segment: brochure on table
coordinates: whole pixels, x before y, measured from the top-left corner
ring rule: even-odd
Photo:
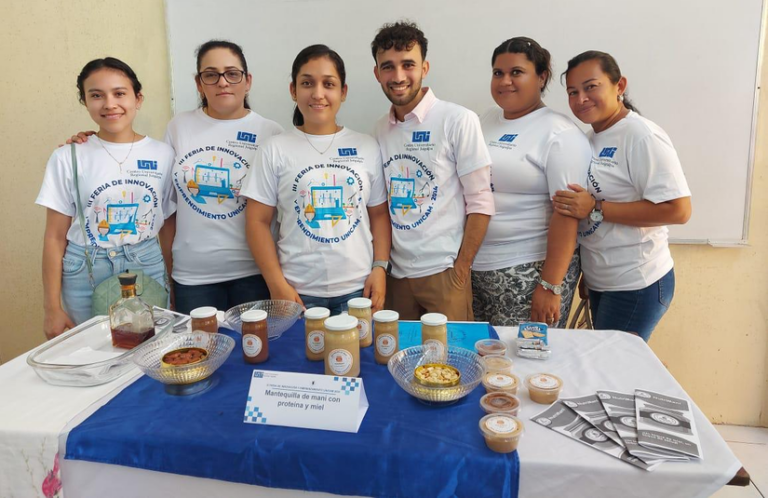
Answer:
[[[624,448],[614,442],[601,432],[595,428],[573,411],[561,401],[558,401],[542,412],[532,417],[535,422],[566,436],[645,470],[651,471],[657,465],[648,465],[638,458],[634,457]]]
[[[361,378],[307,374],[273,371],[253,370],[244,416],[244,423],[271,425],[357,433],[369,406]]]
[[[635,389],[635,404],[637,423],[638,441],[643,446],[678,452],[697,458],[703,458],[700,446],[699,440],[689,402],[686,400],[645,390]]]
[[[610,420],[597,395],[593,394],[592,395],[570,398],[562,398],[561,401],[613,441],[623,447],[625,446],[614,426]]]

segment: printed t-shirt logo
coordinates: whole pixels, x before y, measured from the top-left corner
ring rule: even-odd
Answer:
[[[392,227],[399,230],[411,230],[423,224],[433,212],[439,189],[432,171],[418,156],[406,153],[400,153],[393,156],[383,165],[387,182]]]
[[[516,134],[505,134],[498,140],[501,142],[505,142],[509,143],[513,142],[518,135]]]
[[[617,150],[617,147],[604,147],[599,154],[599,157],[613,158]]]
[[[338,150],[339,156],[345,157],[348,156],[357,156],[357,149],[355,148],[339,148]]]
[[[226,147],[216,146],[195,149],[183,155],[179,162],[180,168],[174,168],[173,178],[175,187],[186,204],[195,212],[209,219],[223,220],[237,216],[244,211],[247,202],[238,195],[249,166],[248,161],[237,152]]]
[[[327,244],[338,243],[345,240],[352,235],[361,222],[363,203],[363,180],[356,170],[347,165],[330,163],[310,166],[302,170],[295,179],[291,190],[298,195],[294,201],[294,210],[297,216],[297,223],[304,235],[314,241]]]
[[[147,160],[143,160],[139,159],[138,161],[137,159],[137,165],[138,169],[143,170],[157,170],[158,164],[157,166],[157,161]]]
[[[430,137],[431,131],[414,131],[412,135],[412,143],[426,143],[430,141]]]
[[[257,138],[257,135],[252,133],[242,131],[238,131],[237,136],[237,140],[239,141],[243,141],[251,143],[255,143]]]
[[[85,231],[90,244],[99,245],[97,240],[104,243],[115,242],[115,237],[123,243],[132,244],[140,242],[149,236],[156,223],[156,211],[159,207],[159,199],[153,184],[138,178],[122,178],[100,185],[89,195],[86,207]],[[128,174],[135,177],[135,171]]]

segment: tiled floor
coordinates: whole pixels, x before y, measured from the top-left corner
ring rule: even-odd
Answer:
[[[748,487],[742,487],[726,486],[712,496],[716,498],[768,498],[768,429],[737,426],[715,425],[716,429],[726,441],[736,456],[750,475],[753,483]]]

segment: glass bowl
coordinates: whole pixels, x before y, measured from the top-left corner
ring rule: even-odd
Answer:
[[[454,402],[464,397],[477,387],[481,381],[484,371],[484,367],[479,355],[469,350],[455,346],[448,346],[444,353],[436,352],[430,348],[419,345],[401,350],[391,357],[388,363],[389,371],[397,383],[407,392],[421,401],[430,404],[446,404]],[[430,387],[422,385],[414,381],[414,370],[419,366],[432,363],[446,364],[459,370],[461,376],[459,385],[448,387]]]
[[[224,334],[218,333],[214,334],[198,331],[178,334],[168,334],[138,349],[133,358],[134,363],[148,376],[166,385],[183,385],[192,384],[207,379],[224,363],[231,353],[235,345],[235,340]],[[206,349],[209,354],[205,360],[192,364],[177,366],[166,366],[162,365],[162,359],[165,354],[176,349],[194,347]]]
[[[283,300],[264,300],[252,302],[243,303],[228,310],[225,315],[225,320],[233,330],[242,334],[242,324],[241,317],[242,313],[251,310],[263,310],[267,312],[268,335],[269,340],[274,340],[278,338],[297,321],[302,311],[302,306],[295,302]]]

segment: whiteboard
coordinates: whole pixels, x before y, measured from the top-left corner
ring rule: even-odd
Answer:
[[[530,36],[551,52],[555,76],[544,99],[548,106],[571,117],[565,90],[558,77],[570,58],[590,48],[609,52],[616,58],[629,82],[628,93],[643,115],[666,129],[677,149],[693,196],[693,215],[686,225],[669,227],[672,242],[745,245],[747,235],[764,17],[763,0],[714,1],[710,0],[651,0],[624,2],[613,0],[549,0],[545,1],[497,0],[389,0],[382,2],[367,0],[166,0],[166,16],[171,64],[173,109],[175,113],[196,108],[197,94],[194,82],[196,47],[210,39],[226,39],[242,45],[254,80],[249,99],[253,110],[290,128],[293,106],[288,90],[291,65],[298,51],[311,44],[326,43],[345,60],[349,92],[338,122],[360,132],[371,133],[374,121],[390,108],[374,76],[370,43],[381,24],[406,17],[418,23],[428,39],[429,75],[425,81],[440,99],[453,101],[479,113],[494,105],[489,92],[492,50],[512,36]]]

